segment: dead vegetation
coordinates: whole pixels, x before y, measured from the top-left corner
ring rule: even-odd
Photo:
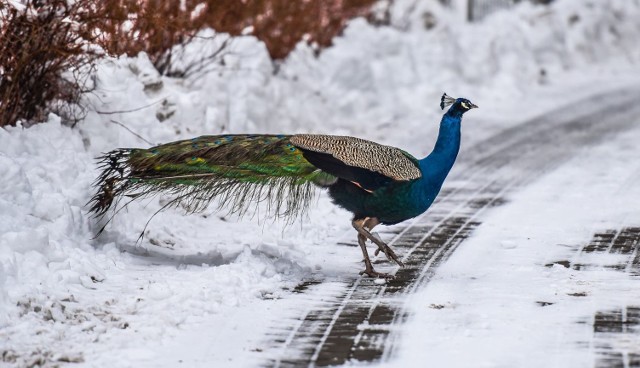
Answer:
[[[86,91],[88,79],[87,72],[98,54],[90,48],[91,39],[82,19],[89,13],[82,7],[91,1],[83,0],[70,4],[63,0],[50,0],[45,2],[30,0],[23,10],[9,5],[1,5],[0,16],[0,126],[15,124],[19,120],[30,121],[46,119],[47,112],[55,112],[68,121],[78,118],[78,104],[81,94]]]
[[[272,59],[284,59],[300,40],[304,40],[320,48],[331,45],[332,39],[341,32],[349,19],[362,15],[368,15],[372,5],[379,0],[331,0],[327,1],[255,0],[106,0],[97,2],[90,0],[27,0],[22,2],[0,2],[0,126],[16,124],[20,120],[26,123],[45,120],[48,113],[53,112],[61,116],[65,122],[73,122],[83,117],[80,97],[92,87],[90,72],[96,59],[105,54],[134,56],[143,50],[161,74],[176,77],[183,77],[199,72],[211,65],[223,63],[230,37],[218,41],[215,47],[207,49],[200,57],[175,67],[175,61],[184,47],[198,37],[198,32],[206,28],[231,35],[251,34],[264,42]]]
[[[333,38],[342,31],[348,20],[358,16],[365,16],[369,14],[371,7],[378,0],[334,0],[322,1],[260,0],[249,1],[227,0],[208,0],[206,10],[203,15],[204,21],[207,25],[218,31],[233,34],[239,34],[246,29],[251,29],[250,33],[265,43],[270,54],[273,59],[283,59],[290,53],[298,42],[304,39],[321,47],[330,46]]]

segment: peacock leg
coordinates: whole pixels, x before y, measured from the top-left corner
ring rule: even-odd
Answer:
[[[361,248],[364,258],[365,266],[365,270],[361,271],[359,275],[366,274],[370,277],[381,278],[393,278],[393,276],[385,273],[380,273],[374,270],[366,248],[366,238],[364,235],[358,234],[358,242]]]
[[[379,247],[378,248],[375,253],[376,256],[380,251],[384,252],[388,259],[396,262],[399,266],[403,267],[404,265],[398,258],[394,251],[385,243],[381,240],[372,235],[365,227],[369,228],[370,231],[374,227],[380,223],[376,218],[372,218],[368,217],[366,218],[352,221],[352,224],[360,236],[364,236],[365,238],[370,240]]]
[[[380,251],[384,252],[388,260],[396,260],[395,254],[391,248],[385,243],[381,247],[379,243],[375,243],[378,247],[373,255],[377,256],[380,252]],[[371,233],[374,227],[381,223],[378,219],[374,217],[368,217],[364,219],[363,228]]]

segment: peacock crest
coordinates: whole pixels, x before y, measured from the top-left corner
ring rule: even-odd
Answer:
[[[447,107],[455,103],[457,99],[449,96],[445,93],[442,94],[441,99],[440,106],[443,111],[446,107]]]

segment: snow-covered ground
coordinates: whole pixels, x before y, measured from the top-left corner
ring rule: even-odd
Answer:
[[[152,219],[141,242],[135,241],[164,198],[134,204],[116,217],[101,237],[93,238],[100,226],[85,211],[97,172],[94,157],[113,148],[143,146],[206,134],[253,132],[276,133],[315,132],[354,135],[401,147],[420,157],[431,150],[441,113],[437,105],[442,92],[467,97],[481,107],[465,117],[463,149],[504,129],[589,95],[640,82],[639,67],[640,2],[631,0],[601,1],[563,0],[548,8],[527,4],[493,15],[480,24],[467,24],[428,1],[414,8],[399,0],[393,7],[393,27],[373,27],[360,18],[353,21],[334,45],[315,58],[311,49],[301,44],[275,73],[263,45],[249,36],[235,39],[222,67],[189,81],[159,77],[145,56],[104,60],[98,70],[95,93],[85,96],[91,111],[74,129],[63,125],[55,115],[45,124],[0,130],[0,337],[0,365],[50,365],[76,362],[88,366],[196,366],[254,366],[262,363],[265,336],[278,318],[292,318],[310,300],[290,291],[304,280],[325,280],[318,293],[332,294],[332,282],[361,270],[359,249],[337,245],[340,240],[353,238],[349,214],[332,206],[322,193],[307,220],[290,225],[250,216],[240,219],[211,211],[186,217],[178,209],[164,212]],[[640,167],[636,161],[640,129],[634,129],[582,154],[514,195],[509,204],[496,210],[439,271],[434,281],[407,301],[413,314],[393,362],[411,366],[432,359],[440,365],[535,366],[545,363],[580,366],[593,362],[574,341],[585,341],[587,326],[574,323],[599,310],[639,296],[628,275],[595,269],[582,272],[543,265],[569,256],[572,248],[589,241],[593,232],[639,224],[637,203]],[[424,11],[436,14],[436,28],[423,30]],[[583,292],[591,297],[583,299],[567,295]],[[535,305],[537,301],[555,303],[544,308]]]
[[[638,226],[640,217],[637,201],[640,196],[640,162],[636,159],[640,153],[640,118],[637,118],[634,129],[597,146],[581,150],[578,156],[509,198],[510,202],[485,218],[475,234],[439,269],[436,278],[406,302],[414,317],[407,323],[397,357],[391,363],[429,361],[436,366],[477,367],[593,367],[599,347],[593,325],[595,314],[640,304],[640,282],[628,263],[633,255],[625,254],[580,252],[581,248],[589,243],[596,233]],[[639,331],[612,339],[615,350],[637,349],[640,339]],[[617,265],[623,265],[621,269],[611,268]]]

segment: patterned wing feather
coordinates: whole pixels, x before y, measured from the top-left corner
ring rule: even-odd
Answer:
[[[362,139],[345,136],[315,135],[308,134],[293,135],[290,140],[296,147],[313,152],[330,155],[334,158],[349,166],[367,170],[372,172],[397,181],[407,181],[417,179],[422,176],[417,160],[407,153],[397,148],[380,144]]]

